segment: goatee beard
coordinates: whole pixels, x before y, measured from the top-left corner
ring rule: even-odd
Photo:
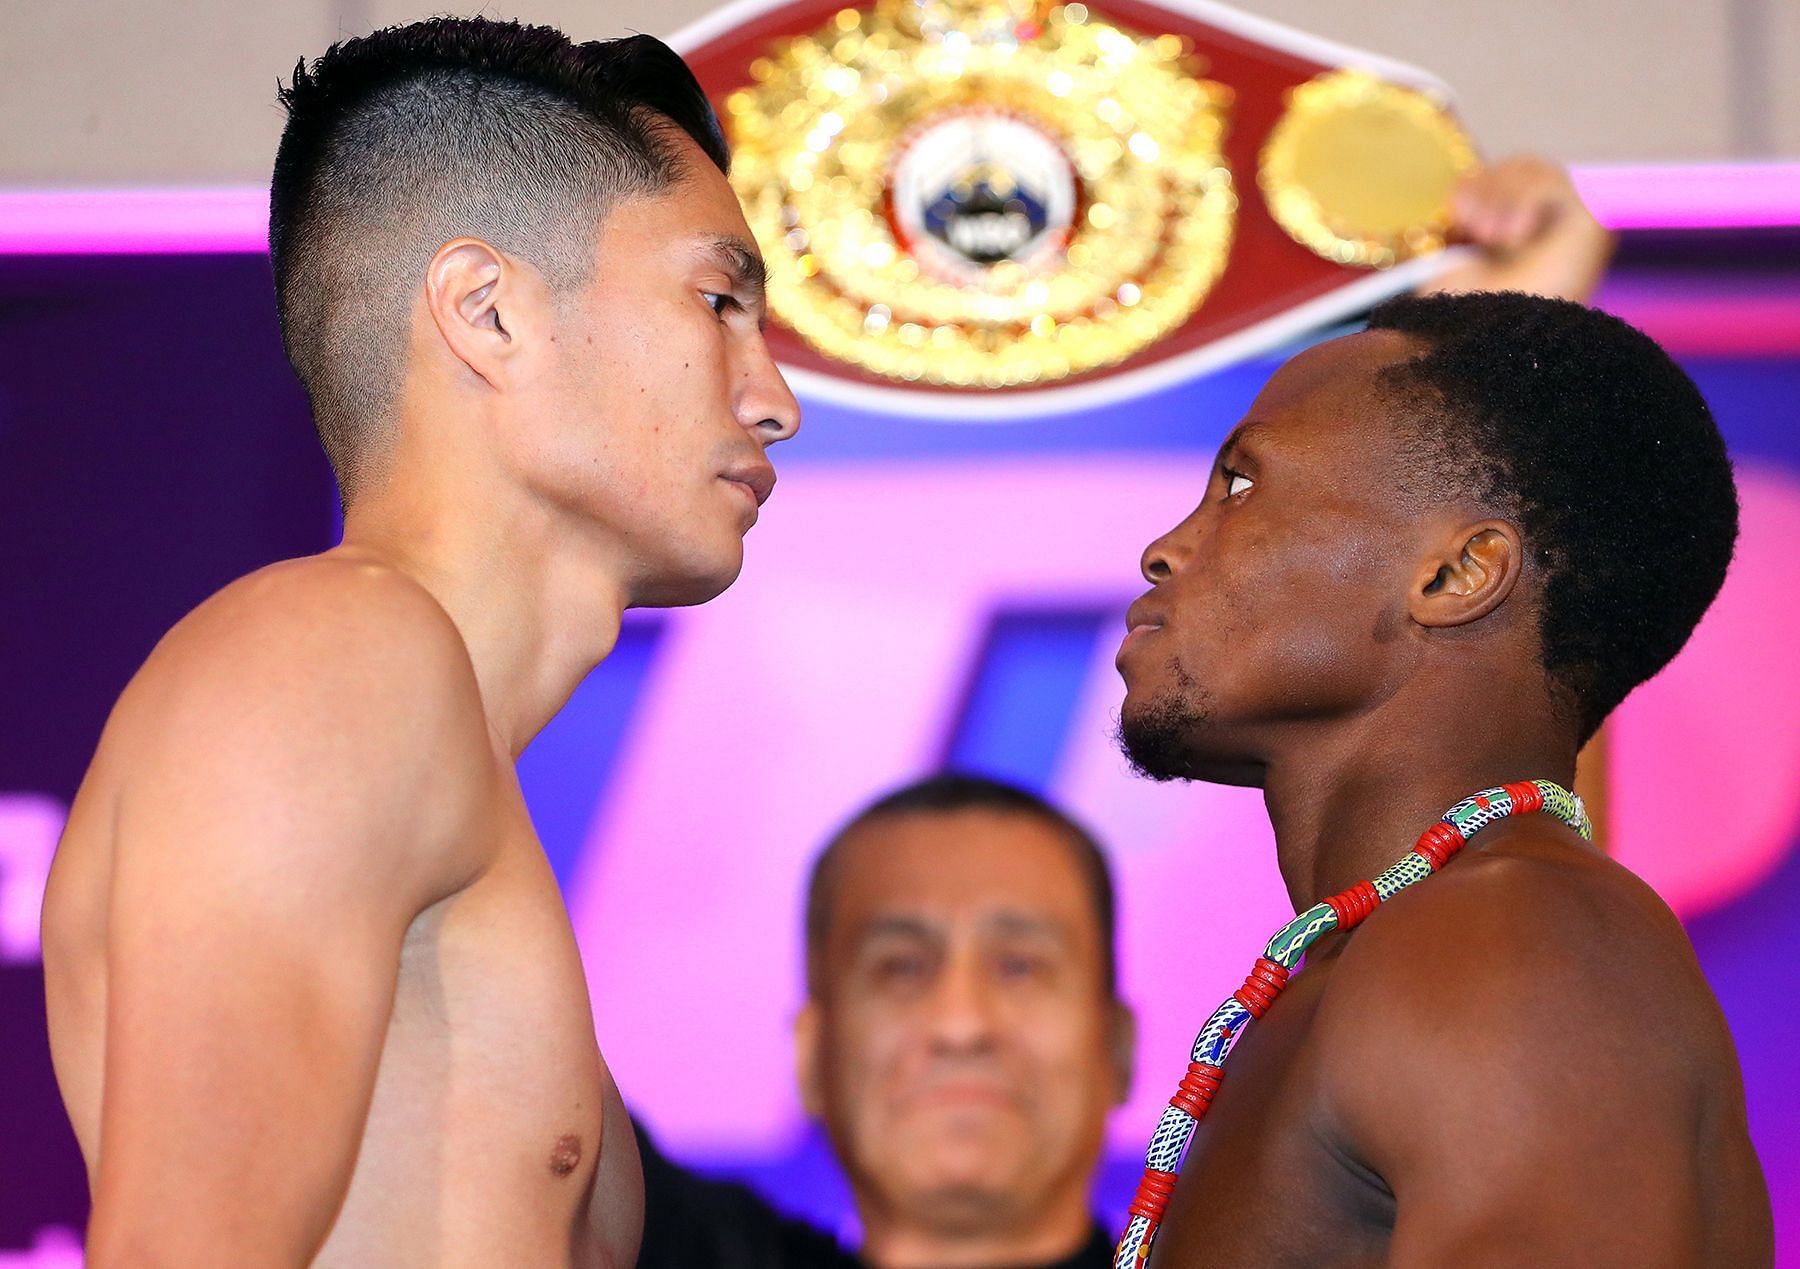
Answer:
[[[1137,775],[1159,782],[1195,779],[1190,750],[1194,733],[1208,725],[1209,711],[1195,681],[1176,667],[1177,682],[1187,691],[1183,694],[1167,693],[1158,696],[1144,709],[1127,717],[1121,709],[1113,738]]]

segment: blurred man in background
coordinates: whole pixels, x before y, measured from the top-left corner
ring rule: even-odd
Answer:
[[[1105,858],[1092,836],[1062,811],[1023,789],[978,777],[944,774],[896,790],[864,809],[826,846],[814,866],[806,907],[807,997],[796,1024],[797,1076],[807,1114],[823,1122],[850,1181],[863,1231],[862,1263],[885,1269],[937,1266],[1103,1266],[1110,1262],[1111,1236],[1096,1223],[1088,1201],[1109,1110],[1124,1099],[1130,1079],[1133,1021],[1116,992],[1113,889]],[[646,1150],[647,1218],[643,1266],[854,1264],[827,1236],[775,1216],[741,1188],[695,1181]]]
[[[1065,1263],[1100,1236],[1088,1211],[1088,1191],[1101,1154],[1105,1117],[1128,1093],[1134,1024],[1117,995],[1113,890],[1105,859],[1093,838],[1063,813],[1026,792],[981,779],[946,775],[879,800],[831,843],[816,865],[807,904],[808,998],[796,1025],[798,1079],[807,1111],[824,1122],[856,1194],[867,1260],[887,1267]]]

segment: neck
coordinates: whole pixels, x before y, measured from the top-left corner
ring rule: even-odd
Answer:
[[[943,1229],[922,1224],[882,1204],[858,1201],[859,1213],[864,1221],[864,1241],[858,1257],[874,1269],[987,1269],[994,1267],[1054,1263],[1072,1256],[1084,1246],[1092,1233],[1092,1217],[1087,1207],[1085,1178],[1077,1178],[1077,1184],[1063,1187],[1065,1192],[1022,1219],[1005,1222],[985,1219],[978,1228]],[[1003,1199],[984,1208],[991,1217],[1012,1206]]]
[[[612,651],[629,596],[623,559],[606,544],[585,540],[586,526],[571,527],[566,518],[514,490],[496,499],[490,482],[461,482],[441,477],[437,482],[394,480],[360,498],[347,513],[342,552],[369,557],[403,572],[430,593],[457,626],[470,658],[494,737],[515,757],[564,705],[585,676]]]
[[[1499,710],[1487,717],[1441,706],[1455,695],[1433,692],[1421,710],[1382,710],[1347,727],[1304,739],[1268,763],[1264,796],[1275,833],[1280,870],[1296,912],[1381,871],[1411,847],[1419,835],[1457,801],[1483,789],[1524,779],[1547,779],[1570,787],[1574,776],[1576,747],[1566,728],[1555,725],[1547,705],[1541,711]],[[1491,698],[1497,702],[1521,699],[1500,682]]]

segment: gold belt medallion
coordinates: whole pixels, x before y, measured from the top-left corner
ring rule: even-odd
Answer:
[[[1284,116],[1268,137],[1260,158],[1260,181],[1272,217],[1297,241],[1334,263],[1381,268],[1443,247],[1451,221],[1450,197],[1460,179],[1476,165],[1475,149],[1467,136],[1442,107],[1424,94],[1352,69],[1326,73],[1292,90]]]
[[[1229,91],[1196,75],[1190,48],[1182,36],[1146,36],[1092,16],[1080,2],[1053,5],[995,0],[878,0],[871,10],[844,9],[810,35],[779,42],[751,66],[752,85],[729,94],[724,114],[734,153],[733,181],[770,267],[770,306],[776,316],[821,353],[891,380],[958,387],[1002,387],[1049,382],[1118,363],[1182,325],[1207,295],[1229,256],[1236,200],[1221,150]]]

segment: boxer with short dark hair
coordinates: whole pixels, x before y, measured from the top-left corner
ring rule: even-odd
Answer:
[[[642,1217],[633,1135],[596,1044],[582,965],[556,883],[520,796],[514,760],[614,644],[624,608],[702,603],[730,585],[774,473],[763,451],[797,429],[797,407],[764,346],[761,261],[725,176],[726,154],[704,95],[677,56],[650,38],[576,45],[549,28],[442,18],[345,42],[294,75],[271,201],[271,236],[283,337],[309,395],[347,507],[343,544],[319,556],[277,564],[224,588],[165,636],[119,700],[72,811],[47,890],[43,935],[53,1058],[94,1188],[89,1265],[631,1265]]]
[[[1462,836],[1434,822],[1465,796],[1530,780],[1571,783],[1577,750],[1625,695],[1677,653],[1722,585],[1737,532],[1737,504],[1724,444],[1697,389],[1652,340],[1609,316],[1565,301],[1492,293],[1391,300],[1365,331],[1312,348],[1282,366],[1223,445],[1198,507],[1142,556],[1150,591],[1132,605],[1118,663],[1126,685],[1120,736],[1144,775],[1262,787],[1275,831],[1278,863],[1297,913],[1330,899],[1299,973],[1257,962],[1229,1043],[1203,1044],[1178,1091],[1182,1054],[1165,1054],[1176,1120],[1200,1118],[1178,1177],[1147,1175],[1130,1243],[1167,1203],[1151,1265],[1769,1265],[1773,1254],[1769,1201],[1747,1133],[1742,1088],[1730,1037],[1679,925],[1657,896],[1550,813],[1516,814]],[[1420,865],[1399,888],[1368,889],[1417,839]],[[1525,789],[1480,805],[1530,810],[1543,795]]]

